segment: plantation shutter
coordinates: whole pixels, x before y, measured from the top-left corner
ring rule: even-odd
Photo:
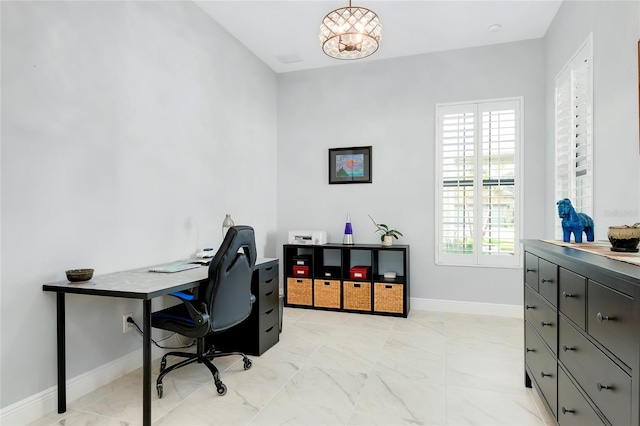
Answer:
[[[520,121],[521,99],[454,105],[438,105],[436,109],[437,132],[436,137],[436,185],[437,203],[436,226],[436,262],[440,264],[494,266],[517,266],[519,262],[518,243],[519,225],[518,216],[519,206],[518,199],[519,147],[521,142]]]
[[[568,197],[577,211],[593,216],[593,95],[592,72],[592,43],[591,35],[581,48],[556,78],[555,98],[556,126],[556,201]],[[562,238],[562,231],[560,222],[556,221],[556,238]]]

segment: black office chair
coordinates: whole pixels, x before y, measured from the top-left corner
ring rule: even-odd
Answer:
[[[199,286],[196,298],[191,292],[178,292],[171,294],[181,299],[183,303],[163,310],[152,313],[152,327],[164,329],[197,339],[197,353],[177,352],[170,352],[162,356],[159,375],[156,385],[159,399],[163,394],[163,379],[169,372],[197,361],[203,364],[211,371],[218,394],[223,396],[226,392],[226,387],[220,379],[219,371],[210,360],[217,357],[232,355],[242,355],[245,370],[251,368],[252,362],[243,352],[219,352],[212,346],[205,352],[205,338],[218,332],[226,330],[244,321],[250,314],[255,297],[251,293],[251,281],[256,259],[255,237],[253,228],[246,226],[234,226],[229,229],[222,244],[209,266],[208,279]],[[169,355],[187,358],[167,368],[167,359]]]

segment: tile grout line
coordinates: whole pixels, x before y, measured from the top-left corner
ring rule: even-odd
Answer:
[[[374,362],[360,391],[351,411],[351,413],[346,423],[348,425],[352,419],[359,401],[360,401],[365,388],[367,384],[370,380],[373,372],[378,363],[379,360],[382,354],[382,352],[397,321],[394,317],[394,321],[390,328],[387,330],[387,334],[383,343],[380,351]]]

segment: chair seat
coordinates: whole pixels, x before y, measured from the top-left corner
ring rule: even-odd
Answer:
[[[172,331],[188,337],[195,338],[201,337],[207,334],[209,328],[204,328],[200,325],[196,325],[190,316],[184,304],[180,304],[158,311],[152,313],[151,321],[152,327]]]

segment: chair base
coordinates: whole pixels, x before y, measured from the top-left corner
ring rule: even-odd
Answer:
[[[211,347],[207,352],[203,352],[204,342],[204,338],[198,340],[198,349],[197,353],[181,352],[168,352],[162,357],[160,367],[160,373],[156,382],[156,386],[158,397],[162,399],[163,393],[163,386],[162,381],[165,376],[172,371],[190,364],[196,362],[204,364],[211,372],[218,394],[222,396],[226,394],[227,389],[220,379],[220,373],[216,366],[211,362],[214,358],[232,355],[238,355],[243,357],[243,365],[245,370],[251,369],[252,362],[243,352],[224,352],[216,351],[215,347]],[[185,359],[167,367],[167,356],[173,356],[180,357]]]

